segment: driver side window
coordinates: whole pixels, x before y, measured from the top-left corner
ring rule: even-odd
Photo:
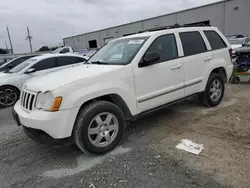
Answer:
[[[159,63],[171,60],[178,58],[178,54],[176,41],[175,36],[174,34],[171,34],[167,35],[161,36],[156,39],[155,40],[148,49],[146,53],[151,52],[159,52],[160,56],[160,60],[157,62],[155,63]]]
[[[40,71],[53,68],[56,67],[55,58],[47,58],[49,59],[45,59],[40,61],[31,67],[32,69],[33,67],[36,71]]]

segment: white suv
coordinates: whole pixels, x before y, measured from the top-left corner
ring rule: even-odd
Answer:
[[[113,40],[102,48],[84,65],[52,73],[42,77],[32,79],[24,85],[21,98],[14,107],[13,114],[18,125],[22,125],[26,134],[40,143],[46,143],[72,137],[79,148],[85,152],[99,154],[110,151],[120,143],[125,129],[127,120],[134,120],[141,116],[194,95],[198,95],[203,104],[213,107],[220,103],[224,95],[224,85],[231,76],[233,68],[230,45],[225,37],[214,27],[192,27],[188,28],[181,28],[142,33]]]
[[[82,63],[87,61],[87,58],[79,55],[65,54],[48,54],[50,55],[45,55],[33,57],[28,59],[17,65],[13,68],[2,73],[0,73],[0,107],[8,107],[14,105],[19,98],[23,83],[29,79],[38,76],[42,75],[59,70],[65,68],[74,66]]]

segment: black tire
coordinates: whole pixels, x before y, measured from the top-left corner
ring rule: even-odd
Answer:
[[[235,84],[239,84],[240,80],[241,79],[237,76],[233,76],[231,79],[231,83]]]
[[[224,96],[225,88],[225,84],[223,80],[223,75],[215,73],[212,73],[209,78],[204,92],[200,94],[200,99],[203,105],[205,105],[207,107],[212,107],[216,106],[220,104]],[[221,94],[219,98],[216,101],[211,99],[210,92],[210,88],[212,84],[215,80],[219,81],[221,85]]]
[[[0,89],[0,107],[9,107],[14,105],[18,100],[20,96],[20,91],[14,87],[12,86],[1,86]],[[5,103],[4,100],[7,98],[1,98],[2,95],[3,97],[3,92],[8,91],[6,90],[14,92],[10,95],[13,96],[15,96],[15,98],[13,98],[13,101],[8,103],[9,102]]]
[[[76,119],[76,120],[73,131],[73,135],[72,135],[76,145],[80,148],[79,149],[86,153],[91,154],[101,154],[106,153],[112,150],[117,146],[119,145],[123,137],[125,130],[126,125],[124,115],[120,108],[114,104],[106,101],[96,101],[87,105],[80,110]],[[97,147],[91,143],[89,136],[88,130],[90,125],[93,121],[95,117],[102,113],[106,113],[106,112],[111,114],[114,115],[118,122],[118,126],[119,128],[113,141],[107,146],[101,147]]]

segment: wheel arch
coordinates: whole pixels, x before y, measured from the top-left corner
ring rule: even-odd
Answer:
[[[203,81],[202,87],[200,91],[201,92],[203,92],[205,89],[210,76],[212,76],[210,75],[214,73],[221,74],[223,76],[223,80],[225,84],[228,80],[228,75],[227,77],[226,69],[222,66],[218,66],[216,67],[215,67],[206,72],[206,76],[204,80]]]
[[[213,73],[215,73],[223,75],[223,79],[224,83],[226,83],[228,79],[226,71],[227,70],[223,67],[218,67],[214,69],[213,69],[210,74],[209,76]]]
[[[93,101],[98,101],[102,100],[103,101],[107,101],[112,103],[118,106],[124,113],[126,120],[129,120],[132,116],[132,114],[129,108],[125,102],[122,97],[117,94],[106,94],[108,95],[99,96],[95,98],[89,100],[83,103],[80,108],[77,115],[78,115],[82,108],[83,108],[90,103],[95,102]]]
[[[13,85],[6,84],[1,86],[0,85],[0,89],[2,87],[11,87],[18,91],[19,96],[21,92],[20,89]]]

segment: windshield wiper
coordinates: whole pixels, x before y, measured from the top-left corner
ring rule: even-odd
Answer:
[[[108,63],[106,62],[97,61],[93,61],[92,63],[91,61],[91,64],[95,64],[104,65],[108,65]]]

